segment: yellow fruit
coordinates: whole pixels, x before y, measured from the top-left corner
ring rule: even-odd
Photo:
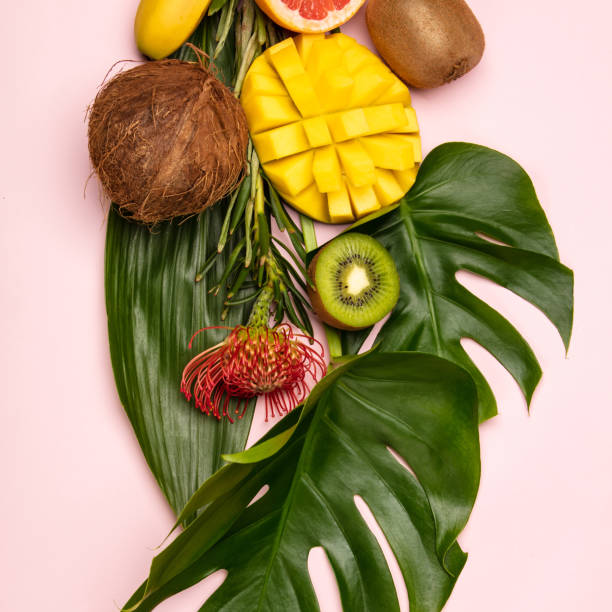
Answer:
[[[329,146],[315,149],[312,172],[318,188],[321,193],[337,192],[343,188],[343,182],[341,168],[335,151],[333,146]]]
[[[139,50],[145,55],[153,59],[161,59],[168,56],[179,48],[191,35],[203,17],[212,0],[141,0],[137,10],[134,26],[135,39]]]
[[[348,193],[346,188],[344,186],[342,189],[336,192],[331,192],[327,194],[328,211],[331,223],[346,223],[351,222],[354,218]]]
[[[301,212],[318,220],[333,223],[347,223],[398,201],[413,185],[422,155],[416,114],[410,104],[410,90],[372,53],[345,34],[311,34],[287,39],[269,49],[254,61],[244,80],[241,99],[255,148],[266,173],[283,198]]]
[[[290,195],[296,195],[302,191],[313,182],[313,173],[314,169],[313,162],[314,152],[310,150],[295,155],[271,162],[266,165],[266,172],[268,176],[278,187],[278,189]]]

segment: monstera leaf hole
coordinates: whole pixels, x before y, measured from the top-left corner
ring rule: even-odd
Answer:
[[[227,569],[219,569],[200,581],[187,588],[155,607],[155,612],[174,612],[177,610],[199,610],[205,603],[224,583],[228,575]]]
[[[392,578],[401,612],[406,612],[409,608],[409,599],[407,590],[398,561],[390,546],[388,541],[370,508],[360,495],[355,495],[354,500],[355,504],[363,519],[376,539],[387,564]],[[398,454],[394,453],[394,457]]]
[[[402,456],[397,453],[394,449],[387,445],[387,449],[393,458],[403,467],[410,473],[411,473],[414,478],[418,478],[417,477],[414,471],[411,467]]]
[[[510,377],[522,393],[525,404],[528,409],[542,375],[541,365],[546,347],[553,346],[556,355],[559,348],[564,351],[563,342],[554,326],[542,311],[527,300],[506,288],[482,276],[470,271],[461,270],[455,273],[456,281],[478,299],[483,300],[503,316],[516,329],[520,321],[518,331],[525,340],[528,349],[522,359],[513,364],[511,360],[505,365],[477,338],[461,337],[461,347],[494,387],[499,383],[500,379]]]
[[[313,548],[309,551],[307,564],[309,574],[321,612],[342,612],[342,607],[340,593],[333,569],[329,559],[323,547],[318,546]]]
[[[499,240],[486,234],[482,232],[478,231],[474,232],[476,236],[492,244],[495,244],[501,246],[509,247],[513,246],[509,244]]]
[[[197,585],[202,587],[201,593],[205,596],[201,600],[201,604],[204,604],[222,585],[225,581],[228,575],[228,571],[224,569],[219,569],[207,577]],[[177,602],[175,598],[173,605],[176,606]]]
[[[542,351],[545,346],[555,347],[550,351],[557,355],[559,351],[566,352],[563,339],[559,334],[554,325],[542,310],[518,294],[474,272],[460,269],[455,275],[455,280],[477,297],[485,301],[515,326],[520,325],[520,331],[530,345],[535,348],[535,353],[541,355]]]
[[[421,166],[414,186],[396,207],[381,215],[362,220],[348,230],[372,235],[389,251],[396,264],[400,278],[400,296],[396,307],[374,340],[382,352],[417,351],[434,354],[453,361],[469,372],[478,387],[480,422],[497,415],[497,403],[486,378],[461,346],[462,338],[471,338],[492,354],[518,382],[528,404],[541,375],[537,360],[528,343],[503,315],[457,280],[457,272],[469,271],[484,277],[530,302],[542,311],[558,330],[565,346],[569,345],[573,314],[573,273],[561,263],[552,232],[529,177],[517,163],[499,152],[471,143],[446,143],[431,151]],[[370,330],[341,333],[344,352],[356,354]],[[505,305],[517,303],[509,296],[504,298]]]
[[[248,507],[254,504],[262,498],[270,489],[269,485],[265,484],[267,485],[262,486],[255,496],[253,498],[249,503],[247,507]]]

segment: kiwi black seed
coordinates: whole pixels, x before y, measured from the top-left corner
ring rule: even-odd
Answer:
[[[342,329],[361,329],[372,325],[384,317],[395,305],[399,296],[399,277],[393,260],[385,248],[375,239],[367,235],[356,233],[348,233],[339,236],[328,243],[321,249],[309,266],[309,272],[315,288],[308,291],[314,311],[322,321],[334,327]]]

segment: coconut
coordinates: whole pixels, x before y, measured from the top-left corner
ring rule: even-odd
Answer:
[[[90,159],[106,193],[124,216],[150,224],[197,213],[216,202],[237,186],[244,175],[248,130],[244,113],[236,97],[203,64],[171,60],[148,62],[120,73],[103,86],[90,109],[88,132]]]

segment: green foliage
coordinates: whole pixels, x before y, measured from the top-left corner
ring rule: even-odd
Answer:
[[[198,518],[154,559],[149,577],[123,609],[143,612],[223,567],[228,571],[227,579],[202,607],[200,611],[313,610],[319,609],[307,569],[308,554],[311,548],[322,544],[333,567],[345,611],[399,610],[398,602],[389,570],[379,546],[357,508],[353,497],[358,494],[372,511],[394,553],[405,580],[413,612],[439,611],[450,593],[466,557],[455,541],[473,506],[479,482],[479,454],[476,388],[467,373],[449,361],[419,353],[371,354],[346,364],[341,374],[322,384],[317,400],[305,409],[295,433],[276,455],[252,465],[227,465],[202,487],[189,511],[204,506]],[[275,427],[269,436],[275,436],[298,423],[297,409]],[[264,484],[270,488],[257,502],[248,505]],[[400,464],[388,449],[392,449],[408,463],[412,472]]]
[[[434,150],[424,161],[413,189],[394,209],[357,223],[352,229],[371,234],[389,248],[401,278],[400,302],[377,336],[377,349],[369,354],[346,359],[316,386],[306,403],[277,424],[258,446],[226,458],[236,463],[223,466],[196,491],[179,516],[177,524],[197,518],[154,559],[148,580],[137,590],[123,609],[143,612],[221,568],[228,570],[228,578],[200,610],[318,610],[307,567],[308,552],[315,546],[323,546],[332,564],[345,610],[398,610],[398,604],[386,560],[353,501],[359,495],[375,516],[396,557],[409,593],[411,612],[437,612],[443,607],[466,560],[455,539],[467,521],[477,492],[479,476],[478,421],[495,414],[495,400],[486,381],[461,347],[460,338],[471,338],[491,352],[514,376],[529,401],[541,373],[530,347],[509,322],[457,282],[456,273],[463,269],[493,280],[540,308],[557,328],[567,347],[571,331],[573,273],[560,263],[552,234],[528,176],[514,161],[488,148],[452,142]],[[224,220],[214,209],[180,226],[167,225],[154,234],[111,215],[107,246],[107,296],[112,355],[120,394],[153,470],[176,510],[220,462],[219,453],[240,451],[246,434],[222,424],[214,431],[171,388],[188,356],[176,346],[195,329],[220,322],[222,301],[208,296],[206,279],[194,291],[193,276],[210,254]],[[356,353],[370,330],[342,334],[343,351]],[[215,259],[211,277],[219,276],[227,264]],[[197,454],[201,435],[213,451]],[[267,484],[269,491],[252,505],[252,498]],[[412,471],[399,464],[390,449],[406,460]],[[205,343],[217,342],[216,332],[208,332]]]
[[[480,477],[478,422],[497,413],[495,400],[487,382],[460,345],[461,338],[472,338],[490,352],[513,374],[528,401],[540,378],[540,366],[527,343],[508,321],[456,281],[457,271],[467,270],[500,284],[543,310],[568,346],[573,310],[573,273],[560,263],[554,239],[527,173],[506,156],[481,146],[450,142],[432,151],[421,166],[415,186],[395,208],[361,221],[350,228],[376,237],[391,253],[400,273],[401,295],[397,306],[376,337],[376,351],[344,360],[317,385],[306,402],[278,423],[258,445],[243,453],[253,409],[233,425],[200,414],[179,392],[180,373],[193,354],[224,339],[224,329],[209,330],[197,336],[193,352],[186,347],[192,334],[202,327],[245,323],[251,304],[243,300],[258,289],[256,279],[228,261],[238,245],[282,264],[276,276],[287,286],[303,287],[304,240],[271,188],[267,187],[269,210],[254,209],[259,164],[251,154],[250,177],[239,193],[195,218],[150,230],[124,220],[112,208],[108,223],[105,280],[111,358],[119,394],[149,465],[185,530],[154,559],[149,576],[123,609],[143,612],[220,569],[229,571],[225,581],[200,610],[241,612],[319,609],[306,566],[310,548],[322,546],[330,560],[346,612],[398,610],[397,597],[385,558],[354,502],[358,495],[373,513],[396,558],[408,590],[411,612],[439,612],[447,599],[467,557],[455,542],[473,507]],[[214,0],[207,16],[189,41],[214,58],[214,72],[237,92],[247,67],[261,49],[284,36],[249,2]],[[271,217],[288,233],[297,255],[291,264],[268,233]],[[370,330],[342,334],[343,353],[356,355]],[[305,327],[306,307],[293,297],[278,310]],[[196,61],[195,52],[185,45],[175,57]],[[224,304],[229,286],[242,288]],[[269,491],[252,505],[254,496],[267,484]],[[406,461],[410,470],[399,463],[390,449]],[[209,293],[219,283],[219,296]]]
[[[188,350],[189,338],[200,328],[220,325],[223,299],[209,294],[210,284],[222,273],[228,252],[218,257],[210,274],[197,284],[194,279],[202,264],[216,247],[215,239],[223,219],[223,202],[197,217],[179,224],[164,224],[152,230],[121,218],[113,207],[109,216],[106,247],[105,282],[109,338],[113,369],[120,398],[131,422],[149,466],[173,509],[177,514],[201,483],[221,466],[221,454],[242,450],[247,439],[254,403],[247,410],[243,419],[233,424],[203,414],[185,400],[179,389],[182,369],[196,352],[220,342],[228,333],[223,329],[210,330],[197,335],[193,350]],[[233,307],[225,324],[232,326],[246,321],[249,305]]]
[[[221,341],[228,334],[224,329],[211,330],[198,335],[192,352],[186,347],[193,333],[203,327],[225,325],[231,327],[247,320],[251,304],[243,300],[256,291],[251,282],[241,282],[242,291],[236,289],[232,306],[222,318],[227,290],[224,282],[217,295],[208,293],[225,274],[232,251],[244,237],[243,225],[239,225],[229,239],[223,252],[217,255],[217,244],[231,196],[195,218],[162,225],[151,230],[121,218],[113,207],[109,215],[106,247],[105,280],[110,349],[115,378],[121,401],[131,422],[148,464],[175,513],[179,513],[198,486],[222,465],[221,454],[242,451],[246,442],[255,402],[247,410],[244,418],[232,425],[227,421],[219,422],[200,413],[179,392],[182,369],[195,353]],[[231,35],[215,59],[212,69],[228,86],[233,87],[237,70],[235,37]],[[221,15],[216,15],[203,21],[188,41],[212,57],[216,48]],[[184,45],[173,57],[188,61],[197,61],[198,57],[191,46]],[[237,278],[224,276],[226,281],[235,282]]]
[[[397,266],[401,285],[399,303],[374,340],[384,351],[405,350],[423,351],[450,359],[469,371],[478,386],[481,421],[496,414],[496,402],[489,385],[460,344],[461,338],[471,338],[490,352],[515,378],[528,402],[541,376],[541,370],[531,348],[515,328],[496,311],[475,296],[456,280],[456,272],[465,270],[489,279],[515,293],[539,308],[555,324],[567,348],[570,339],[573,311],[573,276],[571,271],[560,263],[553,235],[528,176],[520,166],[505,155],[478,145],[462,143],[447,143],[436,148],[424,160],[414,186],[393,211],[355,224],[351,229],[374,236],[389,250]],[[370,329],[359,332],[343,332],[343,351],[355,354],[369,333]],[[482,236],[504,243],[496,244]]]

